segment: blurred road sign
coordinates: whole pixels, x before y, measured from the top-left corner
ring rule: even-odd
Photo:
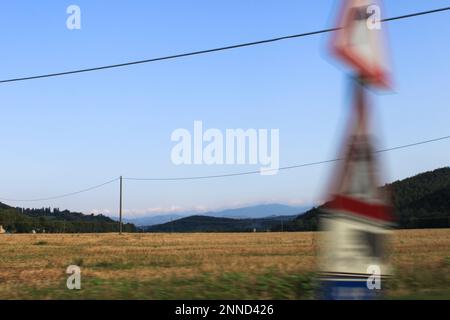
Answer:
[[[353,68],[364,81],[373,85],[380,87],[389,87],[388,64],[387,57],[385,53],[384,43],[383,28],[380,21],[381,17],[381,11],[378,0],[343,0],[343,6],[338,21],[337,27],[342,28],[335,32],[331,42],[331,46],[333,54]]]
[[[389,232],[388,226],[392,223],[389,202],[380,190],[377,177],[378,171],[372,140],[367,129],[367,117],[364,87],[359,82],[355,88],[355,120],[350,122],[351,127],[340,167],[333,181],[330,200],[325,204],[326,214],[321,219],[321,227],[324,232],[324,254],[321,261],[323,291],[322,296],[326,299],[371,299],[380,295],[380,291],[367,285],[373,275],[369,272],[374,265],[380,270],[379,279],[386,277],[390,273],[386,257],[386,239]]]

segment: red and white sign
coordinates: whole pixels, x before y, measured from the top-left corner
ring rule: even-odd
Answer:
[[[380,21],[381,10],[378,1],[372,0],[343,0],[343,5],[337,26],[340,29],[336,31],[331,42],[332,53],[352,67],[364,81],[371,84],[379,87],[388,88],[390,84],[388,72],[388,62],[384,46],[384,36],[383,27]]]

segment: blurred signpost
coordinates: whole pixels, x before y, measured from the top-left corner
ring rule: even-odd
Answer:
[[[377,177],[379,173],[372,140],[368,128],[369,123],[366,87],[389,88],[388,70],[383,45],[383,36],[380,23],[380,7],[371,0],[344,0],[343,8],[339,18],[338,29],[333,38],[331,44],[333,54],[353,69],[357,75],[354,91],[352,118],[349,123],[349,132],[338,169],[332,182],[330,199],[325,206],[326,213],[321,219],[321,225],[325,233],[324,249],[321,262],[321,272],[322,294],[324,299],[372,299],[380,296],[381,282],[389,273],[386,257],[386,236],[392,221],[389,202],[380,191]]]

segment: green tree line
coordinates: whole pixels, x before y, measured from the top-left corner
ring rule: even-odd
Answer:
[[[19,208],[14,208],[0,202],[0,224],[7,232],[16,233],[28,233],[32,232],[41,233],[90,233],[119,232],[119,223],[103,215],[85,215],[81,213],[68,211],[69,210],[60,211],[59,209],[43,208],[39,209]],[[132,224],[123,224],[123,232],[136,232],[137,228]]]

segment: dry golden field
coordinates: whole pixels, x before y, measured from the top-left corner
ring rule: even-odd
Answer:
[[[210,299],[304,299],[314,298],[317,244],[318,233],[300,233],[204,233],[182,234],[81,234],[28,234],[0,235],[0,299]],[[391,259],[396,275],[388,285],[388,298],[450,298],[450,229],[394,231],[391,241]],[[80,266],[82,271],[82,290],[68,290],[66,286],[66,267],[73,264]]]

